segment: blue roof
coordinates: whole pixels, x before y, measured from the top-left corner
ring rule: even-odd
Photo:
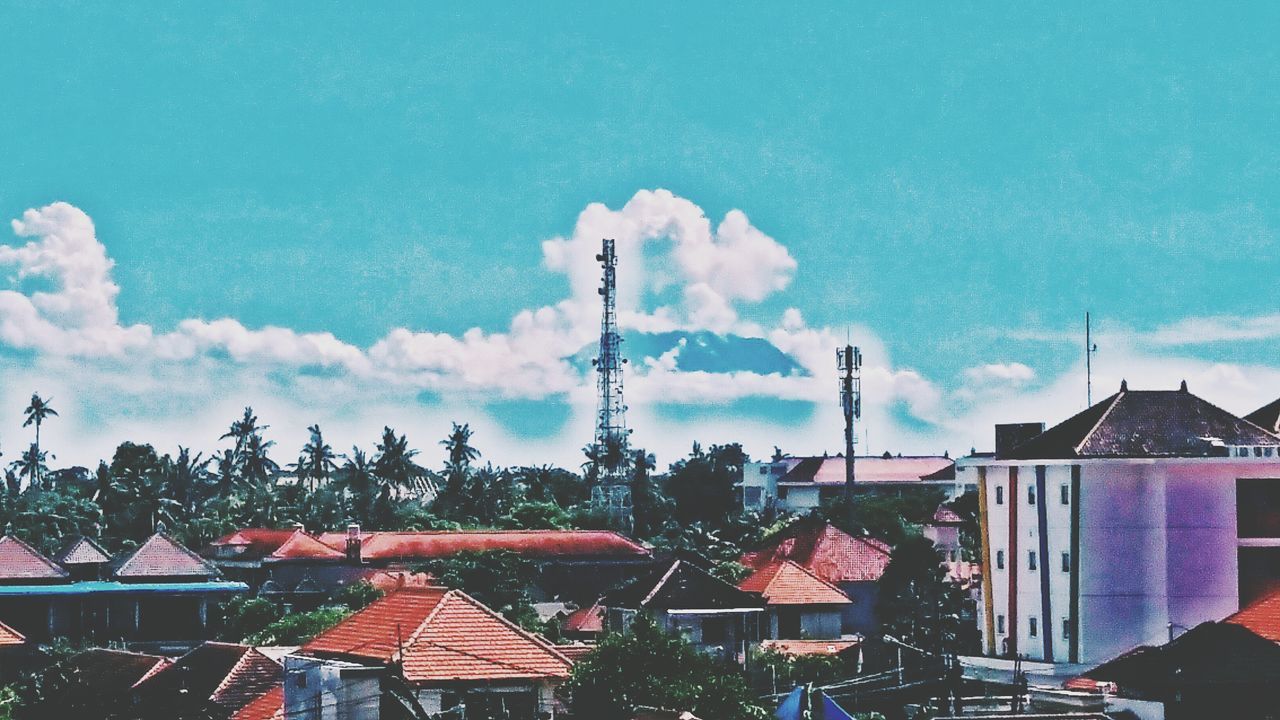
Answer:
[[[248,592],[246,583],[223,581],[157,583],[124,583],[112,581],[84,581],[65,584],[39,585],[0,585],[0,597],[29,596],[65,596],[99,594],[195,594]]]

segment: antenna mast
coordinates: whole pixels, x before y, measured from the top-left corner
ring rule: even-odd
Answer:
[[[860,349],[847,344],[843,349],[837,350],[837,368],[841,374],[840,398],[845,420],[845,499],[850,522],[854,521],[853,502],[855,476],[855,446],[854,419],[860,419],[861,411],[861,385],[860,372],[862,361]]]
[[[1097,352],[1097,345],[1091,342],[1090,312],[1086,310],[1086,336],[1085,340],[1086,360],[1086,379],[1087,401],[1087,407],[1092,407],[1091,380],[1091,359],[1093,354]]]
[[[627,361],[621,357],[620,345],[622,341],[616,325],[616,264],[615,243],[614,239],[602,239],[602,252],[595,257],[602,266],[602,284],[598,291],[602,298],[602,314],[599,356],[593,362],[597,370],[598,408],[592,458],[596,475],[592,493],[593,505],[607,515],[610,524],[630,530],[632,522],[629,445],[625,417],[626,406],[623,401],[623,366]]]

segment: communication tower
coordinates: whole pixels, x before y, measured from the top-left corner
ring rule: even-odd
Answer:
[[[844,348],[837,350],[837,366],[840,373],[840,399],[845,421],[845,501],[852,521],[855,475],[855,442],[854,421],[861,417],[861,383],[860,372],[862,364],[860,349],[847,344]]]
[[[602,298],[602,315],[598,357],[593,362],[597,371],[597,421],[592,449],[595,481],[592,491],[593,504],[607,515],[612,525],[630,529],[632,522],[630,455],[623,397],[623,366],[627,361],[621,357],[621,339],[616,325],[616,267],[615,240],[603,238],[601,253],[595,256],[603,268],[602,284],[598,291]]]

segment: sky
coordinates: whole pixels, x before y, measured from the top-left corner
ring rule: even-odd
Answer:
[[[1013,2],[914,7],[850,3],[651,3],[423,4],[220,3],[177,7],[0,2],[0,219],[0,357],[0,463],[31,441],[20,411],[37,390],[61,413],[41,433],[57,464],[94,464],[123,440],[210,451],[245,404],[254,406],[286,463],[317,421],[335,448],[371,447],[384,424],[405,432],[430,465],[453,421],[470,423],[483,456],[498,463],[579,465],[594,423],[593,347],[599,328],[597,251],[601,237],[617,237],[629,424],[634,442],[672,463],[694,443],[743,442],[750,454],[838,452],[842,443],[834,351],[848,340],[866,356],[860,452],[958,453],[991,448],[993,422],[1060,421],[1086,406],[1083,314],[1093,314],[1095,401],[1119,387],[1170,388],[1186,378],[1193,393],[1242,414],[1280,396],[1280,253],[1280,64],[1276,4],[1082,4],[1068,9]]]

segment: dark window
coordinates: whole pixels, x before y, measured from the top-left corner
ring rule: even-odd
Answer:
[[[1038,634],[1038,623],[1037,618],[1033,617],[1028,618],[1029,635],[1035,638]]]
[[[1030,551],[1028,555],[1029,559],[1029,569],[1033,571],[1037,569],[1037,557],[1035,551]]]
[[[801,619],[800,610],[793,608],[783,608],[778,610],[778,631],[779,639],[798,639],[802,637],[801,626]]]
[[[1062,552],[1061,556],[1062,564],[1062,572],[1071,572],[1071,556],[1069,552]]]
[[[1237,481],[1237,519],[1239,536],[1246,538],[1280,538],[1280,479],[1241,479]]]
[[[294,676],[294,685],[298,688],[306,688],[308,680],[306,671],[296,672]]]
[[[701,628],[702,632],[702,642],[710,644],[719,644],[728,641],[728,619],[721,617],[708,617],[703,619]]]
[[[759,474],[762,475],[766,475],[768,474],[770,469],[768,466],[762,466],[764,465],[760,466],[760,470]]]
[[[1005,554],[1003,550],[998,550],[996,556],[996,561],[997,569],[1004,569],[1005,565]]]
[[[997,615],[997,633],[1001,634],[1005,633],[1005,615]]]
[[[1036,505],[1036,485],[1028,485],[1027,491],[1028,505]]]
[[[1069,618],[1063,618],[1062,623],[1062,637],[1065,639],[1071,639],[1071,624]]]
[[[996,504],[1000,505],[1004,503],[1004,490],[1003,486],[998,486],[995,488],[996,492]]]
[[[760,505],[762,493],[762,488],[758,487],[746,487],[744,490],[744,500],[746,505],[753,506]]]
[[[1067,483],[1060,486],[1060,500],[1062,505],[1070,505],[1070,487]]]
[[[788,487],[779,487],[777,491],[779,500],[786,500],[788,492]]]

